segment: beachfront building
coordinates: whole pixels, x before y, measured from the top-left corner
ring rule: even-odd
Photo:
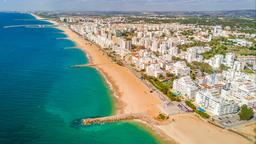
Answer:
[[[174,80],[173,84],[173,88],[174,92],[181,94],[183,96],[184,96],[189,99],[194,99],[196,94],[198,90],[198,87],[189,76],[188,76],[175,80]]]
[[[239,108],[238,104],[234,101],[234,100],[226,98],[225,96],[221,95],[222,91],[220,89],[216,88],[209,88],[211,89],[206,89],[200,90],[196,95],[196,99],[195,97],[196,104],[203,108],[212,114],[212,115],[221,116],[229,114],[233,114],[238,112]],[[227,92],[224,94],[228,94],[228,92]],[[224,91],[222,92],[224,93]]]
[[[150,64],[150,65],[146,67],[146,73],[148,76],[152,76],[157,78],[158,77],[161,75],[163,75],[164,77],[165,74],[163,70],[161,69],[160,64]]]

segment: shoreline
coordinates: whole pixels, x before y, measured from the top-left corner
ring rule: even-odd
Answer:
[[[95,64],[97,66],[94,66],[106,81],[106,82],[112,90],[113,96],[119,99],[126,105],[122,108],[123,112],[121,113],[134,113],[134,111],[138,113],[145,113],[153,117],[157,116],[160,111],[161,110],[155,106],[160,105],[160,101],[152,94],[150,94],[150,89],[146,87],[143,83],[126,68],[112,62],[112,60],[100,51],[98,47],[92,43],[82,38],[68,28],[59,25],[59,29],[63,30],[66,35],[77,44],[77,47],[87,54],[90,55],[91,59],[89,59],[89,63]],[[132,104],[126,101],[134,102],[133,106]],[[124,82],[128,82],[125,85]],[[135,96],[139,95],[140,97]],[[138,88],[135,87],[140,87]]]
[[[103,54],[99,47],[91,42],[84,39],[79,36],[74,32],[67,27],[63,26],[58,26],[57,28],[63,31],[67,35],[69,39],[76,43],[78,48],[86,54],[90,64],[91,63],[96,64],[95,68],[99,72],[110,89],[112,94],[113,108],[117,114],[121,113],[125,113],[140,112],[147,113],[152,119],[157,116],[160,111],[158,106],[161,105],[161,101],[152,94],[150,94],[149,89],[127,68],[118,65],[112,62],[112,60],[107,56]],[[141,120],[137,121],[144,127],[149,128],[150,132],[152,131],[153,135],[160,141],[159,137],[169,139],[168,142],[172,142],[184,144],[192,144],[203,143],[216,144],[214,143],[241,144],[239,143],[249,144],[249,142],[242,138],[226,130],[215,127],[206,122],[204,122],[193,114],[184,114],[180,115],[175,115],[170,118],[174,121],[167,124],[163,125],[150,124]],[[56,21],[46,20],[56,25],[58,25]],[[37,18],[44,20],[37,16],[33,15]]]

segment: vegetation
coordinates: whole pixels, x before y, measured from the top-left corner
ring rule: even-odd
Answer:
[[[175,17],[157,18],[142,18],[128,17],[128,22],[135,23],[151,23],[155,24],[166,23],[172,23],[191,24],[204,25],[208,26],[217,25],[221,25],[225,27],[227,26],[231,26],[231,28],[243,28],[248,30],[250,27],[253,31],[253,29],[256,29],[255,22],[256,24],[256,20],[254,19],[246,19],[242,18],[230,17],[221,18],[208,16],[202,17],[190,16],[192,17],[180,18]]]
[[[225,55],[226,54],[228,49],[226,45],[222,44],[225,43],[226,39],[222,37],[221,38],[213,39],[209,44],[209,45],[212,49],[213,50],[203,53],[203,57],[206,59],[208,59],[216,55],[217,54],[221,54]]]
[[[133,51],[137,51],[145,48],[143,47],[145,46],[139,45],[132,45],[132,47]]]
[[[160,113],[157,117],[157,119],[162,120],[168,120],[169,118],[169,116],[167,116],[164,114]]]
[[[191,63],[187,63],[187,64],[191,69],[191,71],[193,71],[197,69],[198,69],[202,72],[204,73],[211,74],[214,72],[212,68],[209,64],[201,62],[197,62],[195,61]]]
[[[198,69],[202,72],[204,73],[211,74],[214,72],[213,68],[208,64],[207,63],[199,62],[193,61],[195,62],[189,63],[184,59],[182,59],[178,57],[173,56],[172,59],[174,62],[181,61],[185,61],[188,67],[190,67],[191,71],[191,75],[190,75],[193,80],[195,77],[195,73],[196,75],[195,71]]]
[[[247,74],[253,74],[255,72],[252,70],[247,68],[242,71],[243,72]]]
[[[196,106],[190,101],[186,100],[188,101],[185,101],[186,105],[191,108],[191,109],[195,111],[196,110]]]
[[[126,31],[125,32],[121,32],[120,35],[120,36],[125,38],[127,40],[131,40],[134,35],[134,32],[130,32]]]
[[[205,112],[203,112],[199,110],[195,110],[195,113],[199,114],[201,117],[207,119],[211,117]]]
[[[179,78],[174,74],[170,73],[168,73],[167,72],[166,77],[169,78],[169,84],[171,89],[173,86],[174,79],[175,80]]]
[[[193,69],[190,73],[190,77],[192,80],[196,80],[196,71],[194,70]]]
[[[229,69],[229,67],[228,67],[223,64],[221,64],[220,67],[220,71],[224,71]]]
[[[210,117],[206,112],[202,112],[202,111],[196,109],[196,107],[192,102],[187,100],[186,102],[185,100],[186,105],[191,108],[191,109],[195,111],[195,113],[199,114],[200,116],[206,119],[210,118]]]
[[[206,46],[207,43],[198,41],[194,41],[194,42],[186,44],[176,46],[181,50],[184,51],[187,51],[187,49],[195,46]]]
[[[188,37],[189,36],[193,36],[194,33],[193,30],[192,30],[188,29],[190,30],[185,30],[181,32],[181,34]]]
[[[153,24],[170,23],[190,24],[194,24],[198,25],[205,26],[222,25],[223,27],[230,26],[230,27],[232,30],[236,30],[242,32],[249,33],[251,34],[256,33],[256,27],[255,22],[256,24],[256,19],[248,19],[237,17],[228,17],[222,18],[207,16],[202,17],[190,16],[192,17],[180,18],[175,17],[155,18],[142,18],[128,17],[127,22],[134,23],[149,23]]]
[[[166,77],[169,79],[167,82],[162,82],[158,79],[154,77],[146,76],[145,74],[144,78],[146,79],[152,84],[159,90],[168,97],[171,101],[175,101],[180,102],[181,100],[181,98],[177,96],[174,95],[170,90],[171,87],[172,89],[173,82],[176,78],[177,80],[177,76],[173,75],[175,74],[167,73]],[[163,76],[160,77],[164,78]]]
[[[254,113],[252,108],[248,108],[247,105],[243,105],[242,107],[241,105],[241,109],[239,113],[240,120],[249,120],[253,118],[254,114]]]
[[[160,81],[156,78],[148,76],[145,76],[146,79],[151,83],[158,89],[162,92],[162,93],[167,94],[170,87],[170,84],[167,84]]]
[[[234,46],[234,43],[229,40],[228,39],[223,37],[213,39],[208,45],[213,49],[210,51],[206,52],[202,54],[205,59],[209,59],[214,56],[218,54],[220,54],[224,55],[229,52],[233,52],[237,54],[238,55],[252,55],[256,56],[256,48],[255,44],[251,47],[238,46]]]
[[[175,96],[170,90],[167,95],[170,100],[173,101],[181,102],[181,98],[177,96]]]
[[[182,59],[178,57],[174,56],[172,56],[172,61],[176,62],[179,61],[187,61],[184,59]]]

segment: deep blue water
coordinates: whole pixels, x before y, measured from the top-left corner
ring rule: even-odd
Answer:
[[[112,108],[111,94],[100,74],[92,68],[73,69],[69,67],[76,64],[82,64],[87,62],[86,56],[78,49],[64,49],[74,47],[74,43],[70,40],[58,39],[67,37],[60,30],[53,28],[32,28],[20,27],[4,28],[4,26],[17,25],[40,24],[50,24],[46,22],[35,20],[30,14],[8,13],[0,13],[0,144],[153,144],[159,142],[146,131],[146,130],[135,124],[129,123],[118,123],[85,127],[78,127],[73,122],[77,119],[87,117],[105,116],[111,114]]]

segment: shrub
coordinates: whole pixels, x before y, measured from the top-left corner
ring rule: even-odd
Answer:
[[[181,101],[180,97],[176,96],[170,91],[167,93],[168,98],[172,101],[174,101],[181,102]]]
[[[241,109],[239,114],[240,120],[251,120],[249,119],[253,118],[254,113],[252,108],[248,108],[247,105],[243,105],[242,107],[241,105]]]
[[[160,113],[157,118],[157,119],[164,120],[168,120],[169,118],[169,116],[167,116],[164,114]]]
[[[206,113],[199,110],[196,110],[194,111],[202,117],[206,119],[210,118],[210,116]]]
[[[185,101],[186,105],[190,107],[192,110],[196,110],[196,106],[190,101]]]

